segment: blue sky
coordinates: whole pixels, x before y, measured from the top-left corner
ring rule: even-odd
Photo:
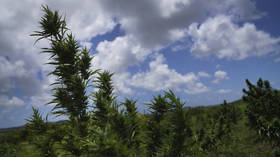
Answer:
[[[137,100],[138,110],[144,112],[147,108],[143,103],[149,102],[152,98],[166,90],[171,89],[189,106],[212,105],[222,103],[224,99],[230,101],[242,98],[242,88],[246,87],[245,78],[255,83],[260,77],[271,82],[272,86],[276,89],[280,89],[280,76],[279,72],[280,62],[280,33],[279,8],[280,2],[276,0],[265,1],[261,0],[209,0],[206,5],[205,0],[116,0],[98,0],[94,1],[88,0],[84,1],[64,0],[59,1],[51,0],[19,0],[15,3],[8,0],[2,0],[0,7],[1,13],[0,26],[0,128],[22,125],[26,123],[25,119],[31,115],[32,106],[39,108],[44,115],[50,112],[52,106],[44,106],[51,98],[51,83],[56,79],[45,75],[53,69],[50,65],[46,65],[49,56],[40,53],[40,48],[48,46],[47,41],[41,41],[34,46],[34,39],[28,35],[38,29],[38,22],[42,14],[39,7],[43,4],[47,4],[50,8],[58,10],[65,15],[69,27],[81,46],[86,46],[91,49],[91,53],[94,57],[92,64],[94,69],[102,69],[114,72],[113,81],[115,88],[115,93],[120,101],[127,97]],[[49,120],[54,121],[57,120],[51,115]]]

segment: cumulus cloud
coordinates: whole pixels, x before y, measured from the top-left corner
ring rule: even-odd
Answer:
[[[111,72],[115,70],[113,77],[113,83],[115,88],[115,92],[123,94],[133,94],[134,92],[131,88],[140,88],[152,91],[157,91],[166,90],[170,89],[178,91],[182,91],[189,94],[197,94],[209,91],[210,89],[201,82],[200,82],[199,78],[204,77],[210,77],[209,73],[204,72],[200,72],[196,75],[195,73],[191,72],[184,74],[179,73],[174,69],[170,69],[165,62],[166,58],[162,54],[157,54],[153,56],[154,60],[149,63],[149,70],[144,72],[138,72],[132,75],[130,72],[124,71],[123,67],[117,69],[117,61],[115,65],[112,57],[112,67],[106,66],[109,68],[104,70],[111,70]],[[119,56],[125,56],[124,54]],[[134,63],[136,62],[131,62]]]
[[[118,37],[114,40],[110,42],[111,41],[104,41],[99,43],[96,49],[98,52],[95,56],[92,62],[94,68],[100,68],[104,70],[109,70],[112,72],[117,73],[124,72],[128,67],[136,64],[142,61],[146,58],[147,55],[151,53],[151,51],[142,47],[138,43],[134,41],[132,37],[128,36],[123,36],[125,37]]]
[[[207,4],[202,0],[162,0],[158,1],[154,0],[120,0],[117,2],[110,0],[103,0],[101,1],[95,1],[100,8],[94,12],[105,12],[107,17],[113,17],[118,24],[120,24],[121,29],[125,31],[125,36],[116,38],[112,41],[104,41],[98,44],[97,49],[93,63],[98,68],[111,70],[116,73],[124,72],[129,67],[140,63],[146,59],[152,53],[170,45],[175,42],[183,39],[189,36],[189,30],[187,26],[195,22],[202,22],[209,17],[213,17],[219,14],[224,14],[233,17],[234,21],[239,21],[253,19],[258,15],[255,5],[251,0],[232,0],[228,1],[220,0],[212,0]],[[188,43],[184,42],[184,46],[178,46],[171,49],[176,52],[180,49],[190,47]]]
[[[274,38],[269,34],[263,31],[257,29],[255,25],[250,23],[246,23],[242,26],[233,23],[230,16],[219,15],[213,18],[210,18],[200,25],[200,26],[196,23],[189,26],[189,34],[192,38],[194,43],[191,48],[192,54],[198,57],[202,57],[209,56],[213,55],[219,58],[224,58],[238,60],[244,59],[248,57],[255,56],[263,56],[276,51],[279,49],[280,38]]]
[[[11,77],[23,77],[28,75],[28,71],[24,68],[24,61],[20,60],[14,61],[15,62],[10,62],[9,59],[4,57],[0,56],[0,70],[1,76],[0,74],[0,79]]]
[[[230,79],[229,78],[227,74],[227,72],[219,70],[215,72],[214,77],[215,75],[215,80],[213,80],[213,83],[218,83],[224,80]]]
[[[211,77],[210,74],[209,74],[205,72],[202,71],[198,72],[198,74],[199,77],[204,77],[208,78]]]
[[[131,35],[144,46],[150,48],[159,48],[167,45],[171,42],[173,42],[186,35],[185,30],[188,25],[194,22],[201,22],[209,16],[214,16],[218,14],[223,14],[235,16],[239,20],[250,19],[254,18],[253,15],[258,15],[254,3],[249,0],[232,0],[228,1],[220,0],[211,0],[207,3],[203,0],[154,0],[118,0],[118,2],[111,0],[100,0],[100,5],[105,11],[118,19],[118,21],[127,34]]]
[[[25,77],[14,77],[18,85],[15,87],[12,77],[8,68],[4,72],[9,77],[1,78],[1,91],[20,87],[30,93],[29,95],[35,95],[45,90],[43,82],[47,83],[51,82],[43,76],[39,79],[37,76],[41,71],[43,75],[50,71],[52,68],[43,64],[47,62],[48,56],[39,54],[39,47],[45,47],[48,42],[40,42],[38,46],[32,47],[35,39],[29,36],[33,31],[38,30],[38,21],[42,14],[40,9],[42,4],[48,4],[50,8],[58,10],[65,15],[70,29],[83,46],[91,47],[90,39],[98,35],[104,34],[110,31],[119,23],[121,27],[125,32],[125,36],[116,38],[113,42],[105,41],[101,43],[96,47],[98,52],[94,60],[98,67],[111,70],[116,73],[124,73],[129,66],[135,65],[142,61],[154,51],[166,46],[186,36],[187,32],[186,26],[194,22],[200,22],[207,18],[208,15],[212,16],[222,13],[235,16],[241,19],[250,19],[256,10],[255,5],[249,0],[237,0],[233,1],[213,0],[206,5],[202,0],[193,1],[191,0],[164,0],[158,1],[144,0],[140,1],[136,0],[120,0],[117,2],[110,0],[103,0],[96,1],[86,0],[82,2],[63,0],[59,1],[51,0],[47,1],[27,0],[23,0],[16,3],[7,0],[1,2],[0,10],[2,16],[0,18],[0,50],[2,59],[6,57],[10,63],[15,63],[16,71],[26,72],[29,75]],[[35,88],[27,88],[31,85]],[[23,66],[16,66],[21,63]],[[38,91],[33,89],[39,89]]]
[[[91,42],[83,41],[81,43],[80,41],[80,45],[83,47],[87,47],[85,48],[90,49],[92,48],[92,43]]]
[[[125,94],[129,95],[133,94],[133,90],[128,86],[128,82],[129,82],[131,78],[131,74],[128,72],[123,72],[121,73],[117,73],[112,77],[114,88],[115,86],[115,92],[119,94]]]
[[[280,58],[277,58],[273,61],[277,63],[280,62]]]
[[[233,91],[230,89],[219,89],[216,93],[220,94],[224,94],[231,93]]]
[[[171,51],[174,52],[181,51],[187,49],[189,46],[186,44],[182,45],[184,44],[180,45],[176,45],[171,48]]]
[[[54,0],[49,0],[44,2],[52,9],[58,10],[66,15],[66,19],[68,24],[68,26],[74,34],[77,39],[81,41],[88,41],[93,37],[97,35],[101,35],[113,29],[116,24],[113,19],[111,15],[105,10],[102,9],[100,5],[99,1],[85,0],[83,2],[72,0],[62,0],[58,1]]]
[[[179,91],[181,91],[183,88],[186,93],[191,94],[196,94],[205,92],[209,90],[209,88],[207,87],[199,81],[199,77],[193,73],[192,72],[185,74],[181,74],[177,72],[173,69],[169,69],[168,65],[164,63],[165,59],[163,55],[157,55],[154,60],[150,62],[149,67],[149,71],[143,72],[139,72],[132,76],[129,84],[134,87],[142,88],[154,91],[157,91],[171,89]]]
[[[24,105],[24,101],[21,99],[15,96],[14,96],[10,98],[9,97],[4,95],[0,95],[0,107],[15,107]]]
[[[41,86],[41,81],[37,79],[36,71],[33,70],[35,69],[28,69],[25,64],[24,60],[19,60],[13,61],[8,59],[10,58],[0,56],[0,85],[1,89],[0,92],[1,100],[2,100],[0,105],[7,106],[19,106],[23,104],[23,99],[16,97],[14,97],[14,90],[21,91],[23,96],[32,96],[40,94],[43,94]]]

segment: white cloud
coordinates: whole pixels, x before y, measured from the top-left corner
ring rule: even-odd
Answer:
[[[24,68],[24,64],[25,64],[22,60],[18,60],[13,62],[10,62],[8,59],[1,56],[0,57],[0,70],[1,76],[0,74],[0,79],[12,77],[23,77],[28,75],[28,71]]]
[[[218,14],[234,15],[236,21],[253,18],[251,15],[256,13],[255,5],[249,0],[232,0],[228,1],[220,0],[213,0],[206,4],[205,1],[199,0],[163,0],[159,1],[153,0],[119,0],[117,4],[111,0],[103,0],[101,1],[95,1],[102,7],[101,12],[106,12],[108,16],[115,17],[116,21],[120,24],[121,29],[125,31],[125,36],[118,37],[112,41],[104,41],[98,44],[97,51],[93,60],[93,67],[108,70],[115,73],[114,78],[120,77],[124,77],[128,78],[133,77],[127,72],[127,68],[133,66],[141,64],[147,57],[156,51],[168,46],[176,41],[184,39],[188,35],[187,26],[194,22],[203,22],[208,16],[214,16]],[[116,84],[127,93],[132,93],[127,84],[118,79],[114,79]],[[179,47],[173,49],[175,52]],[[188,43],[184,43],[184,45],[188,45]],[[202,86],[198,84],[197,87]]]
[[[188,85],[186,86],[190,86],[186,89],[185,88],[185,92],[188,94],[198,94],[210,91],[210,88],[206,87],[203,83],[199,82],[196,82],[198,83]]]
[[[82,41],[84,42],[80,42],[80,43],[82,47],[86,47],[87,49],[91,49],[92,45],[92,43],[90,42]]]
[[[236,19],[254,19],[258,18],[264,14],[258,12],[256,9],[255,5],[252,1],[248,0],[226,0],[228,1],[220,0],[210,0],[206,4],[204,0],[161,0],[159,4],[161,15],[166,18],[171,18],[172,16],[184,13],[189,13],[189,16],[200,15],[198,16],[203,16],[204,13],[208,13],[209,17],[210,16],[214,14],[221,14],[219,13],[234,15]]]
[[[188,45],[187,47],[185,43],[184,45],[177,45],[172,47],[171,50],[172,52],[176,52],[184,50],[188,48]]]
[[[10,98],[9,97],[4,95],[0,95],[0,107],[15,107],[24,105],[24,101],[19,98],[15,96],[14,96]]]
[[[161,2],[159,4],[161,11],[162,16],[167,18],[171,16],[173,14],[177,12],[179,12],[182,7],[187,6],[191,4],[191,1],[189,0],[161,0]]]
[[[1,86],[0,94],[10,94],[13,92],[10,90],[17,88],[17,89],[22,91],[26,95],[32,95],[38,93],[39,90],[40,92],[40,83],[38,79],[37,81],[36,75],[36,71],[33,69],[29,69],[24,60],[9,60],[7,56],[7,58],[0,56],[0,74],[1,72],[0,81],[0,88]],[[30,88],[32,86],[35,88]]]
[[[37,79],[37,72],[33,69],[27,69],[23,60],[11,61],[6,58],[0,56],[0,73],[3,75],[0,75],[0,84],[1,88],[0,93],[1,101],[0,105],[5,106],[14,106],[31,105],[43,105],[51,100],[50,86],[48,85],[53,82],[51,78],[46,78],[43,76],[42,80]],[[14,96],[13,90],[17,90],[22,92],[23,97],[30,98],[30,102],[19,97]],[[46,74],[47,73],[43,73],[43,75]]]
[[[93,37],[97,35],[103,34],[113,29],[116,24],[112,18],[112,16],[108,14],[108,12],[102,9],[100,5],[99,1],[85,0],[81,3],[80,1],[70,0],[59,0],[61,1],[53,0],[49,0],[44,3],[48,4],[51,9],[59,10],[61,13],[65,13],[68,26],[71,30],[77,39],[83,41],[88,41]]]
[[[115,89],[115,92],[119,94],[119,93],[123,94],[127,94],[129,95],[133,94],[133,90],[129,87],[128,87],[127,83],[129,80],[131,76],[131,74],[127,72],[122,72],[124,73],[120,73],[113,75],[112,80],[113,80],[113,84]]]
[[[1,15],[0,20],[0,89],[1,104],[5,107],[10,106],[25,106],[30,105],[29,101],[31,97],[41,96],[46,94],[43,88],[45,80],[49,80],[43,76],[39,77],[40,73],[46,74],[50,69],[50,65],[44,65],[47,61],[48,55],[39,53],[40,51],[39,47],[45,47],[48,42],[47,41],[43,41],[34,46],[35,39],[29,36],[36,30],[38,30],[38,22],[41,15],[40,6],[42,2],[38,1],[22,0],[23,1],[12,2],[8,0],[1,1],[0,10]],[[19,92],[21,96],[14,96],[16,95],[15,91]]]
[[[198,72],[198,74],[199,77],[204,77],[208,78],[211,77],[210,74],[209,74],[205,72],[202,71]]]
[[[251,56],[263,56],[275,51],[279,50],[279,44],[280,38],[273,38],[267,33],[256,29],[255,25],[250,23],[246,23],[242,26],[232,23],[231,17],[222,15],[219,15],[214,18],[210,18],[200,25],[199,27],[197,23],[190,25],[189,30],[189,34],[192,38],[194,43],[191,49],[192,54],[198,57],[212,56],[216,56],[219,58],[223,58],[239,60],[244,59]]]
[[[176,41],[186,36],[187,34],[187,29],[172,29],[168,31],[168,35],[171,41]]]
[[[151,51],[150,50],[143,48],[129,36],[125,36],[123,37],[118,37],[113,41],[112,42],[108,41],[104,41],[98,44],[97,49],[98,53],[95,56],[92,63],[94,68],[100,68],[104,70],[109,70],[112,72],[117,73],[124,72],[128,67],[136,64],[144,60],[149,53],[150,55]]]
[[[213,80],[213,83],[218,83],[222,81],[222,80],[226,80],[229,79],[228,74],[227,76],[227,72],[219,70],[215,72],[214,77],[215,75],[215,80]]]
[[[220,94],[224,94],[231,93],[233,91],[230,89],[219,89],[216,93]]]
[[[208,91],[209,89],[203,84],[199,81],[199,77],[195,75],[195,74],[191,72],[186,74],[182,74],[178,73],[175,69],[169,69],[167,64],[164,63],[165,59],[162,55],[157,55],[154,60],[150,62],[149,67],[149,71],[145,72],[139,72],[132,76],[132,77],[129,84],[134,87],[142,88],[154,91],[157,91],[171,89],[175,90],[180,91],[184,88],[184,91],[190,94],[196,94]]]
[[[150,48],[158,48],[164,47],[174,41],[174,40],[184,36],[184,29],[190,24],[194,22],[201,22],[207,18],[207,16],[214,16],[218,14],[224,14],[236,17],[235,19],[241,20],[248,19],[253,19],[252,15],[257,15],[255,5],[251,0],[230,0],[226,1],[222,0],[211,0],[207,3],[203,0],[128,0],[119,0],[117,3],[113,0],[101,0],[103,1],[98,1],[105,12],[116,18],[121,25],[121,28],[129,35],[133,36],[142,46]],[[175,36],[169,34],[175,30],[176,31]]]
[[[280,62],[280,58],[277,58],[273,61],[277,63],[278,62]]]

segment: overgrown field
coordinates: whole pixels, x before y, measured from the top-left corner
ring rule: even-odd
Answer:
[[[245,115],[246,103],[240,100],[229,104],[236,106],[240,112],[240,119],[237,124],[233,125],[231,133],[226,137],[220,141],[216,149],[211,150],[207,151],[199,150],[202,151],[196,155],[199,156],[211,156],[215,157],[219,156],[232,157],[265,157],[274,156],[274,153],[276,150],[271,143],[261,140],[258,134],[253,130],[248,127],[248,120]],[[32,144],[28,141],[32,135],[28,133],[27,129],[22,128],[16,130],[3,133],[0,134],[1,145],[0,152],[1,155],[7,154],[7,156],[28,157],[36,157],[40,156],[40,150],[36,148],[36,146]],[[214,106],[185,108],[188,116],[190,127],[193,128],[193,134],[197,134],[192,138],[198,138],[197,136],[200,128],[206,128],[205,132],[209,132],[211,128],[207,128],[208,125],[206,124],[213,115],[218,112],[221,107],[219,104]],[[65,126],[62,124],[58,124],[52,123],[50,127],[52,131],[63,129]],[[53,149],[57,150],[57,154],[63,154],[63,150],[59,150],[59,144],[54,144]],[[146,115],[139,114],[138,117],[142,119],[143,123],[145,123],[145,119],[150,116]]]

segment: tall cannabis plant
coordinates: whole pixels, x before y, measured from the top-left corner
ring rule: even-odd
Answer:
[[[153,99],[152,103],[148,104],[151,113],[148,117],[146,140],[145,142],[147,151],[147,156],[154,157],[158,156],[171,157],[180,157],[185,156],[190,154],[190,142],[192,138],[192,132],[187,121],[187,115],[184,109],[184,105],[179,98],[175,96],[175,94],[171,91],[167,92],[163,96],[159,95]]]
[[[118,156],[123,157],[136,156],[136,153],[139,147],[139,139],[138,135],[140,131],[138,124],[137,113],[135,105],[136,102],[131,100],[127,99],[124,103],[118,104],[115,99],[116,98],[113,93],[113,89],[114,90],[111,77],[112,77],[112,73],[106,71],[102,72],[98,72],[98,75],[95,81],[95,86],[98,90],[92,93],[94,102],[94,110],[90,116],[89,125],[89,133],[87,137],[82,139],[84,145],[89,148],[89,152],[91,156],[105,156],[103,157]],[[120,109],[120,106],[124,106],[125,108]]]
[[[170,101],[167,102],[171,105],[169,105],[171,108],[170,114],[171,113],[170,123],[171,129],[171,134],[168,144],[169,142],[168,150],[165,156],[168,157],[182,157],[190,154],[190,145],[187,145],[190,143],[192,135],[192,131],[188,123],[187,122],[187,115],[185,110],[184,109],[184,104],[177,96],[176,98],[175,94],[171,91],[165,93],[166,98]]]
[[[166,96],[159,95],[158,96],[153,98],[153,101],[149,104],[147,104],[151,113],[149,116],[149,121],[148,119],[146,138],[147,139],[145,143],[148,145],[146,146],[147,152],[147,156],[150,157],[154,157],[161,153],[163,145],[163,140],[168,137],[167,136],[166,131],[167,133],[168,126],[164,126],[164,120],[166,119],[166,115],[169,110],[170,110],[170,106],[165,97]]]
[[[49,74],[56,77],[56,81],[53,85],[54,95],[54,99],[50,103],[56,104],[53,110],[53,114],[68,116],[73,126],[79,128],[79,133],[84,136],[86,133],[86,123],[88,119],[87,109],[88,107],[88,97],[86,93],[86,89],[89,85],[89,82],[93,73],[90,69],[90,63],[92,59],[89,54],[89,50],[85,48],[80,48],[79,44],[72,34],[68,32],[65,21],[63,17],[59,15],[57,11],[52,11],[46,6],[42,7],[44,14],[39,23],[40,25],[41,31],[37,31],[31,35],[39,38],[36,41],[36,42],[42,39],[46,39],[50,42],[50,47],[42,49],[42,52],[50,54],[50,61],[48,64],[54,65],[54,70]]]
[[[238,122],[241,118],[241,112],[239,108],[234,104],[228,104],[224,99],[224,103],[220,105],[218,109],[214,113],[207,116],[207,120],[205,124],[200,129],[197,134],[197,143],[199,144],[202,151],[204,153],[219,151],[221,151],[219,149],[223,146],[227,146],[227,144],[235,138],[232,135],[232,134],[234,127]]]
[[[95,81],[93,81],[97,84],[95,86],[98,90],[97,92],[93,93],[94,106],[95,110],[94,112],[96,120],[99,126],[104,127],[106,123],[108,123],[111,119],[109,117],[113,115],[109,113],[113,112],[111,111],[117,110],[115,104],[115,97],[113,94],[113,90],[114,90],[111,78],[113,74],[108,71],[103,71],[105,72],[99,72],[97,77]]]

